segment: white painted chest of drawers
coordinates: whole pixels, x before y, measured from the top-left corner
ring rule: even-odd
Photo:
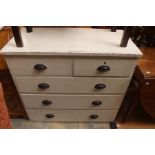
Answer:
[[[5,55],[7,63],[28,116],[33,121],[47,121],[70,122],[110,122],[114,120],[122,101],[135,68],[136,62],[141,53],[130,39],[128,45],[126,48],[119,47],[119,43],[122,35],[122,31],[112,32],[108,30],[82,29],[76,28],[35,28],[33,33],[22,32],[24,43],[24,47],[20,48],[16,47],[13,39],[2,49],[1,53]]]

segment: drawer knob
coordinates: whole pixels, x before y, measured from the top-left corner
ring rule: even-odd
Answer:
[[[100,101],[93,101],[92,104],[96,106],[98,106],[102,104],[102,102]]]
[[[46,89],[50,87],[49,85],[45,83],[42,83],[37,86],[42,89]]]
[[[48,68],[44,65],[42,64],[38,64],[34,66],[34,69],[38,71],[42,71]]]
[[[106,85],[104,84],[96,84],[95,87],[97,89],[102,89],[106,88]]]
[[[104,66],[100,66],[96,69],[100,72],[106,72],[110,70],[110,67],[105,65]]]
[[[47,105],[53,104],[52,103],[52,101],[48,100],[44,100],[43,99],[42,104]]]
[[[51,114],[46,114],[47,119],[48,118],[52,118],[56,116],[52,114]]]
[[[93,119],[97,119],[98,117],[98,115],[90,115],[90,118]]]

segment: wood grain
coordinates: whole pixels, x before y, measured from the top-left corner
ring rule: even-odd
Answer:
[[[155,88],[155,60],[154,62],[155,54],[155,48],[142,48],[141,51],[142,51],[144,55],[143,56],[138,62],[138,64],[136,68],[135,73],[134,75],[137,80],[139,84],[139,90],[140,102],[145,111],[152,117],[155,118],[155,94],[154,96]]]
[[[4,96],[8,110],[9,114],[11,118],[19,118],[17,117],[27,118],[27,116],[24,109],[18,94],[15,86],[9,71],[5,60],[4,56],[0,55],[0,81],[2,84],[2,85],[4,92]],[[12,33],[11,28],[6,26],[0,32],[0,49],[2,49],[12,37]]]
[[[5,101],[2,88],[2,86],[0,83],[0,129],[4,128],[2,129],[7,128],[11,128],[12,127],[8,113],[8,112]]]
[[[151,78],[145,78],[143,82],[143,86],[142,84],[140,91],[140,95],[141,103],[146,112],[154,118],[155,118],[155,94],[154,96],[155,92],[155,80],[154,78],[150,79]]]
[[[9,113],[10,117],[15,118],[20,117],[27,118],[27,114],[26,114],[20,99],[15,86],[9,71],[8,69],[4,70],[0,70],[0,81],[2,84],[4,92],[4,96],[6,101],[6,103]]]
[[[27,116],[24,109],[22,103],[21,105],[21,101],[18,94],[4,94],[4,95],[8,109],[10,117],[13,118],[27,118]]]
[[[8,41],[9,41],[12,36],[12,32],[10,28],[11,27],[5,27],[1,30],[0,31],[0,48],[1,50]],[[5,69],[7,69],[7,66],[4,58],[0,53],[0,70]]]

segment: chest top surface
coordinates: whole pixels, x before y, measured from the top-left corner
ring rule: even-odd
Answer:
[[[13,37],[8,43],[0,52],[4,55],[63,55],[70,56],[68,55],[89,56],[108,56],[131,57],[138,57],[142,55],[140,51],[133,42],[129,39],[129,41],[127,47],[120,47],[120,43],[123,32],[122,30],[117,30],[117,32],[112,32],[108,29],[100,29],[78,28],[34,28],[32,33],[27,33],[25,29],[23,27],[22,32],[22,36],[24,44],[24,47],[16,47],[16,45]]]

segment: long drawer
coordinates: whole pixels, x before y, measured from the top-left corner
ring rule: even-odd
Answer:
[[[45,76],[49,75],[54,76],[68,76],[72,75],[73,61],[71,58],[61,57],[48,57],[30,56],[25,57],[21,56],[13,56],[7,58],[7,62],[11,71],[12,71],[12,74],[18,76],[18,75],[22,76],[26,75],[27,76]]]
[[[118,109],[121,103],[123,96],[121,95],[70,95],[44,94],[22,94],[21,96],[24,104],[26,108],[37,108],[56,109]]]
[[[132,75],[134,68],[136,64],[136,63],[135,59],[125,59],[127,60],[119,59],[113,59],[95,58],[78,58],[74,59],[74,76],[122,76],[127,77]]]
[[[30,120],[35,121],[44,121],[67,122],[107,122],[114,121],[115,117],[117,113],[117,110],[57,110],[39,109],[26,109],[27,112],[30,119]]]
[[[85,93],[104,94],[121,94],[125,92],[129,82],[129,79],[127,78],[105,78],[87,77],[15,77],[16,84],[20,93],[64,93],[62,94],[69,93]]]

